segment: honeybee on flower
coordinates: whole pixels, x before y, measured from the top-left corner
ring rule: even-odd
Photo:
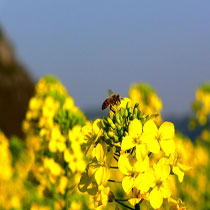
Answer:
[[[104,109],[108,108],[109,105],[110,109],[110,110],[114,112],[113,107],[115,105],[119,105],[121,101],[121,96],[119,94],[115,94],[112,92],[113,91],[109,89],[108,91],[109,93],[109,97],[105,99],[102,105],[102,110],[106,110]]]

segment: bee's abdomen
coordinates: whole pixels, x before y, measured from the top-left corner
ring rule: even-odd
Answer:
[[[109,105],[109,100],[107,99],[103,102],[102,106],[102,110],[106,109]]]

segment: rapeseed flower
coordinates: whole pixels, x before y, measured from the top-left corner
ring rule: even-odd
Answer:
[[[142,126],[141,120],[135,119],[134,120],[130,122],[130,124],[128,128],[128,135],[124,137],[122,143],[121,148],[122,150],[126,150],[136,147],[137,152],[139,150],[138,148],[141,144],[145,144],[150,152],[157,153],[159,152],[160,148],[158,141],[155,138],[155,133],[154,129],[155,125],[154,121],[150,120],[149,120]]]
[[[161,158],[158,162],[158,163],[153,165],[154,173],[154,183],[150,183],[154,185],[154,186],[152,190],[149,195],[149,199],[151,206],[155,209],[160,208],[162,205],[164,197],[165,198],[169,198],[171,195],[171,189],[170,189],[168,180],[170,173],[170,167],[166,158]]]
[[[174,153],[175,151],[175,146],[174,137],[175,131],[173,123],[169,122],[165,122],[163,123],[162,123],[158,130],[158,128],[154,126],[153,130],[156,132],[156,137],[155,135],[156,141],[157,139],[159,143],[161,148],[167,156]]]

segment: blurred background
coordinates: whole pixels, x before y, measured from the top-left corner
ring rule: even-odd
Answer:
[[[20,131],[20,122],[24,117],[28,101],[33,93],[33,85],[44,75],[48,73],[55,74],[68,89],[69,93],[75,100],[75,104],[81,108],[90,119],[95,118],[101,114],[101,106],[103,101],[107,96],[107,90],[111,89],[123,97],[127,96],[130,84],[134,82],[143,81],[153,86],[163,102],[163,119],[170,120],[176,123],[176,128],[187,126],[187,121],[196,88],[204,81],[210,79],[210,44],[209,40],[210,34],[210,2],[206,0],[200,1],[189,0],[183,1],[130,1],[122,0],[100,2],[95,0],[91,1],[56,1],[44,0],[30,1],[26,0],[12,1],[0,0],[0,86],[1,122],[0,126],[7,135],[11,134],[11,125],[17,126],[16,134],[22,135]],[[9,124],[5,122],[7,117]]]

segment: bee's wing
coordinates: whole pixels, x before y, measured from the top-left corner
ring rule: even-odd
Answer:
[[[113,93],[114,92],[110,89],[108,89],[108,94],[110,97]]]

